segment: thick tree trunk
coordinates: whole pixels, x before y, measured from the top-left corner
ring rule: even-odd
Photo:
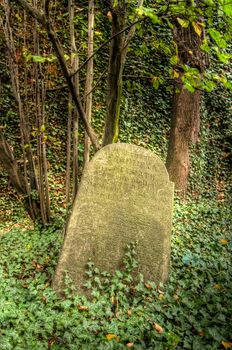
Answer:
[[[176,190],[181,192],[181,194],[185,194],[187,187],[187,182],[190,165],[190,161],[189,148],[191,143],[195,144],[198,140],[200,120],[200,114],[201,92],[198,90],[193,93],[190,92],[184,87],[182,82],[173,84],[175,90],[173,94],[171,130],[166,165],[170,176],[170,180],[174,182]]]
[[[200,49],[204,36],[203,25],[201,33],[196,34],[193,25],[189,25],[188,28],[181,27],[178,22],[175,22],[174,31],[174,39],[177,45],[178,51],[178,67],[176,67],[176,71],[178,71],[179,76],[177,80],[174,84],[172,108],[172,115],[170,136],[166,164],[170,178],[175,184],[175,188],[179,193],[181,195],[185,195],[187,188],[187,184],[190,167],[190,145],[198,142],[199,138],[200,116],[201,92],[197,89],[191,93],[185,88],[181,79],[183,76],[182,65],[187,65],[193,68],[197,68],[200,73],[202,73],[208,64],[207,57]]]

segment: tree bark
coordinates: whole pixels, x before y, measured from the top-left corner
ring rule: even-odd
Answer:
[[[111,35],[112,39],[110,43],[110,51],[108,67],[108,79],[107,106],[107,113],[105,121],[105,125],[103,139],[103,146],[112,143],[117,142],[119,133],[119,123],[120,109],[122,94],[122,89],[123,85],[122,76],[124,68],[129,43],[134,36],[135,32],[135,25],[131,26],[130,31],[126,37],[123,29],[125,26],[127,17],[126,16],[126,2],[123,0],[121,0],[116,7],[112,7],[112,30]],[[139,0],[137,6],[141,6],[143,4],[143,0]],[[117,33],[121,33],[120,35],[116,35]]]
[[[190,25],[186,28],[181,27],[176,20],[173,33],[178,50],[178,67],[175,68],[179,75],[178,80],[174,83],[171,122],[171,127],[166,164],[169,174],[170,180],[174,182],[175,188],[179,193],[180,195],[184,196],[187,190],[188,177],[190,168],[190,146],[196,144],[199,140],[200,117],[201,91],[197,89],[193,92],[188,91],[183,84],[182,78],[184,73],[181,69],[181,65],[187,65],[193,68],[197,68],[201,74],[208,65],[207,57],[200,49],[204,35],[203,26],[201,35],[196,33],[192,25]]]
[[[85,93],[85,110],[86,116],[89,122],[90,123],[91,123],[92,101],[92,96],[93,74],[93,58],[88,61],[87,66],[86,80]],[[93,54],[93,50],[94,30],[94,0],[89,0],[88,17],[88,58]],[[84,164],[86,165],[89,161],[90,141],[88,136],[86,132],[85,134],[84,159]]]
[[[27,209],[31,218],[34,220],[41,218],[41,213],[38,204],[38,200],[34,198],[38,192],[38,182],[35,170],[35,166],[33,156],[30,140],[30,135],[28,119],[24,112],[20,91],[19,70],[11,25],[10,24],[10,9],[9,0],[4,0],[3,4],[5,12],[5,24],[2,23],[8,51],[9,63],[11,77],[12,87],[15,99],[17,103],[20,122],[20,128],[21,142],[23,157],[24,175],[23,173],[24,181],[23,186],[25,193]],[[8,149],[8,165],[3,163],[5,158],[2,159],[3,165],[11,180],[12,184],[16,185],[16,190],[18,190],[17,181],[15,182],[12,177],[18,171],[15,167],[13,153],[10,155],[10,149],[2,138],[3,150]],[[9,165],[11,161],[11,167]]]
[[[171,128],[166,164],[170,178],[170,180],[174,182],[176,190],[180,192],[181,195],[184,195],[187,189],[187,183],[190,165],[190,145],[195,143],[198,141],[200,117],[201,92],[199,90],[192,93],[187,90],[181,81],[178,84],[177,82],[173,85],[175,90],[173,94]]]
[[[58,38],[52,25],[48,15],[48,7],[46,15],[41,13],[27,2],[26,0],[18,0],[18,3],[32,16],[39,22],[46,31],[56,54],[57,58],[59,62],[65,78],[69,87],[69,89],[76,107],[82,119],[85,129],[88,134],[96,151],[100,148],[98,140],[96,135],[93,129],[87,120],[86,115],[79,96],[74,85],[68,68],[64,56],[63,51]]]

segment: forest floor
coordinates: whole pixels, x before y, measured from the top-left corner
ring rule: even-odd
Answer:
[[[133,281],[127,266],[126,271],[117,272],[109,281],[94,268],[89,269],[89,284],[93,297],[92,301],[87,300],[83,295],[73,296],[72,286],[67,284],[65,300],[59,298],[50,287],[62,242],[61,222],[56,222],[45,230],[33,226],[20,207],[15,206],[15,201],[4,206],[2,210],[10,210],[7,206],[13,205],[11,212],[5,212],[5,221],[1,223],[0,266],[0,350],[12,349],[16,350],[27,349],[43,350],[48,349],[116,349],[130,348],[137,349],[186,349],[203,350],[232,348],[232,256],[231,215],[229,199],[224,197],[220,199],[198,199],[190,198],[184,202],[176,198],[175,204],[172,239],[171,270],[169,282],[164,286],[156,286],[153,282]]]

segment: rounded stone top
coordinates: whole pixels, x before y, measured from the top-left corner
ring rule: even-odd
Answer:
[[[125,164],[129,165],[129,169],[133,168],[133,163],[141,165],[141,172],[146,171],[149,167],[152,172],[153,169],[156,173],[158,171],[159,175],[162,176],[163,180],[169,182],[169,176],[166,168],[162,160],[154,153],[150,150],[144,148],[133,144],[118,143],[114,143],[106,146],[100,149],[94,156],[91,161],[86,168],[84,172],[90,172],[94,169],[98,168],[98,166],[103,167],[105,165],[109,166],[109,162],[113,167],[113,165],[118,166]]]

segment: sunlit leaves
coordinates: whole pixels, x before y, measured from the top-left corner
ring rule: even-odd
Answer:
[[[177,19],[178,23],[182,26],[180,27],[187,28],[188,28],[190,22],[189,21],[189,20],[184,19],[177,17]]]
[[[232,342],[224,341],[222,341],[222,344],[225,349],[231,349],[232,347]]]
[[[221,5],[224,12],[227,16],[232,16],[232,5],[230,0],[221,0]]]
[[[201,36],[203,30],[204,24],[201,22],[192,22],[192,25],[196,34],[199,36]]]
[[[220,33],[220,32],[213,28],[209,28],[207,31],[208,33],[214,41],[215,41],[219,48],[226,48],[227,46],[227,44],[225,40],[223,39],[221,34]]]
[[[176,65],[178,62],[178,55],[173,55],[170,59],[170,64],[172,65]]]
[[[161,23],[161,19],[160,18],[155,12],[152,8],[148,8],[141,6],[136,10],[136,11],[139,16],[145,16],[149,18],[150,18],[154,25],[155,24],[159,24]]]

